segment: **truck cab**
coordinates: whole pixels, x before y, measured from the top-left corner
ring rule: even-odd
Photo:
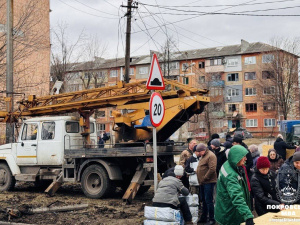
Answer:
[[[71,146],[79,149],[84,147],[84,139],[81,134],[83,132],[79,124],[79,120],[71,116],[59,116],[55,117],[40,117],[24,120],[24,121],[20,129],[19,136],[16,143],[7,144],[0,146],[0,191],[8,188],[5,186],[5,182],[8,178],[13,180],[28,181],[35,181],[41,179],[52,179],[60,172],[65,159],[64,154],[65,149]],[[97,136],[95,129],[95,120],[90,117],[90,137],[92,146],[96,148]]]
[[[280,131],[284,138],[286,142],[291,144],[298,145],[300,144],[300,120],[283,120],[285,121],[280,121]]]

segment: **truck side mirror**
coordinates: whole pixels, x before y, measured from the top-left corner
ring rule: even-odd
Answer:
[[[22,141],[21,144],[22,148],[24,145],[24,143]]]

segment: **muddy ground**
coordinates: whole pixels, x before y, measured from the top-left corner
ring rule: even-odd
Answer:
[[[146,205],[151,205],[151,200],[153,197],[153,189],[142,195],[137,195],[132,204],[128,205],[122,201],[123,194],[120,190],[112,197],[104,199],[90,199],[86,197],[81,190],[80,185],[69,184],[65,184],[57,191],[53,197],[50,197],[41,190],[37,190],[32,183],[17,183],[13,192],[4,192],[0,193],[0,222],[8,222],[8,216],[5,211],[8,208],[20,209],[22,211],[28,207],[46,207],[50,205],[55,206],[64,206],[88,203],[88,208],[82,210],[76,211],[35,214],[30,215],[24,214],[19,217],[11,217],[9,222],[31,224],[46,224],[69,225],[81,225],[85,224],[94,225],[109,225],[113,224],[120,225],[127,225],[142,224],[144,211],[143,208],[143,202]]]

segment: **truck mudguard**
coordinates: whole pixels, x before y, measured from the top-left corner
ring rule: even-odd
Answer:
[[[15,160],[13,156],[9,154],[3,154],[1,155],[0,156],[0,162],[3,161],[5,161],[8,165],[11,171],[13,176],[14,176],[21,173],[19,166],[17,165]]]
[[[122,180],[122,173],[120,168],[115,164],[111,162],[105,160],[99,159],[89,159],[82,163],[82,165],[81,165],[78,173],[78,177],[77,180],[80,181],[81,175],[83,171],[87,164],[95,164],[93,163],[101,164],[106,170],[108,174],[110,179],[113,180]]]

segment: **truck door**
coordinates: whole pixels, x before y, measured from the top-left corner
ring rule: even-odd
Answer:
[[[37,142],[39,135],[38,123],[24,123],[23,126],[20,140],[17,144],[17,163],[20,164],[36,164],[37,162]]]

